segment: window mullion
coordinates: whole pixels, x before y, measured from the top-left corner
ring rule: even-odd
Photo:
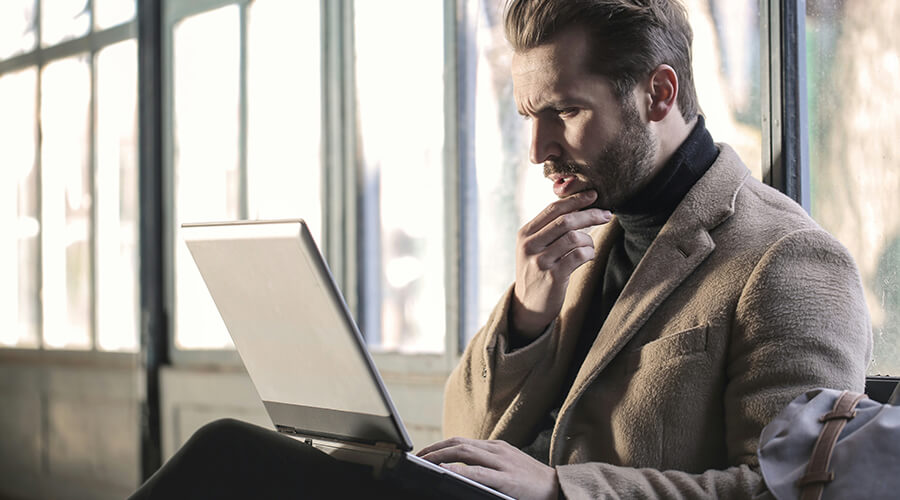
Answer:
[[[323,146],[322,150],[323,186],[323,250],[335,280],[342,289],[351,312],[356,316],[359,311],[359,297],[354,292],[357,288],[357,254],[356,216],[357,210],[355,150],[356,145],[355,94],[353,64],[353,20],[351,0],[321,0],[322,26],[322,45],[325,49],[322,55],[322,114]]]
[[[762,88],[768,90],[763,97],[763,149],[764,153],[763,178],[765,182],[780,190],[799,203],[808,213],[810,209],[809,186],[807,105],[806,91],[805,36],[805,0],[780,1],[776,0],[763,0],[760,5],[761,15],[761,53],[769,56],[762,61]]]
[[[97,255],[98,251],[98,203],[100,195],[97,190],[97,154],[96,150],[97,124],[97,66],[97,51],[93,48],[88,54],[88,64],[90,75],[88,117],[88,130],[87,147],[89,176],[87,190],[91,194],[90,215],[90,222],[87,232],[89,255],[89,260],[91,271],[90,275],[89,340],[90,350],[94,351],[98,349],[99,301],[97,300],[99,279],[98,270],[99,260]]]
[[[239,58],[238,121],[238,171],[239,183],[238,218],[243,219],[249,218],[248,156],[248,92],[247,85],[248,51],[247,47],[248,41],[248,3],[241,3],[239,7]]]
[[[780,189],[803,206],[806,211],[810,211],[808,129],[807,112],[805,21],[806,0],[781,1],[781,69],[780,73],[782,90],[782,141],[783,171]]]
[[[167,188],[163,171],[164,159],[170,150],[164,150],[163,131],[163,75],[162,0],[139,0],[137,5],[138,33],[138,165],[140,276],[140,345],[142,374],[145,383],[141,412],[140,432],[141,436],[141,478],[146,481],[162,464],[160,389],[160,368],[168,362],[168,321],[166,313],[167,301],[166,263],[174,255],[164,228],[165,205],[171,208],[173,201],[163,195]]]

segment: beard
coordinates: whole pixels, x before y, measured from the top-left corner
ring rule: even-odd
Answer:
[[[644,186],[649,182],[654,169],[653,162],[656,145],[648,127],[643,124],[634,103],[626,100],[622,106],[623,123],[619,133],[609,141],[593,161],[585,162],[568,161],[556,162],[551,160],[544,163],[544,177],[555,173],[573,175],[585,182],[599,194],[592,206],[613,211],[627,202]]]

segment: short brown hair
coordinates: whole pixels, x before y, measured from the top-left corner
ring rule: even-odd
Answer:
[[[523,51],[548,43],[562,31],[576,27],[585,27],[590,37],[591,54],[588,70],[609,78],[619,98],[623,98],[642,79],[660,64],[669,64],[678,76],[679,90],[677,100],[682,115],[687,122],[698,114],[697,98],[692,76],[691,57],[692,32],[685,9],[678,0],[508,0],[505,11],[505,26],[506,36],[515,51]]]

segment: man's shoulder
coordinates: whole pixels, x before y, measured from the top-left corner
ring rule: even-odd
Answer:
[[[733,198],[731,202],[732,217],[740,226],[778,233],[807,229],[822,229],[799,204],[783,193],[752,176],[743,162],[734,150],[726,144],[718,144],[720,151],[719,158],[710,170],[717,178],[716,184],[727,189],[733,190]],[[721,186],[730,182],[731,186]]]

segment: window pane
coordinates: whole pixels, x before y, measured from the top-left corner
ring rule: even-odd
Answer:
[[[530,124],[522,120],[516,111],[510,74],[511,53],[503,34],[502,15],[503,0],[481,0],[476,36],[477,67],[475,97],[475,153],[478,205],[478,312],[477,325],[483,324],[499,298],[515,279],[514,244],[518,228],[538,214],[541,209],[556,199],[548,182],[543,178],[542,167],[529,163]],[[692,0],[684,2],[694,31],[693,53],[693,74],[701,108],[714,140],[728,143],[735,148],[755,176],[761,179],[761,131],[759,108],[759,13],[757,0]]]
[[[692,50],[694,80],[701,110],[706,119],[706,125],[715,141],[727,143],[733,147],[756,178],[761,179],[762,148],[760,83],[759,0],[711,0],[707,3],[699,0],[684,1],[694,35]]]
[[[87,349],[91,347],[92,301],[91,214],[92,210],[91,185],[88,157],[88,123],[90,99],[90,70],[86,56],[61,60],[48,64],[41,74],[41,127],[42,133],[41,156],[42,165],[41,180],[42,191],[41,202],[42,233],[43,319],[44,344],[49,348]]]
[[[315,238],[320,242],[321,198],[320,127],[321,123],[319,3],[288,0],[258,0],[250,6],[248,34],[248,216],[253,219],[302,218],[309,224]]]
[[[226,329],[180,235],[180,224],[190,222],[237,219],[240,215],[240,187],[238,150],[240,41],[239,11],[235,5],[185,19],[174,27],[173,41],[174,73],[174,149],[176,232],[175,244],[177,309],[175,343],[178,348],[195,349],[223,348],[232,345]]]
[[[90,24],[90,12],[88,6],[89,0],[41,0],[41,37],[42,46],[49,46],[88,34]]]
[[[0,346],[37,347],[40,327],[39,287],[39,235],[37,178],[38,174],[35,163],[36,133],[36,70],[32,68],[0,77],[0,149],[4,156],[4,163],[0,171],[0,226],[8,230],[0,232],[0,274],[4,277],[0,282]]]
[[[95,26],[99,29],[103,29],[117,25],[132,20],[135,15],[135,0],[93,0],[93,10]]]
[[[807,73],[809,108],[811,195],[812,213],[815,219],[847,246],[860,268],[873,325],[875,348],[871,374],[900,375],[900,196],[900,149],[896,135],[900,121],[893,103],[900,90],[900,41],[895,34],[900,18],[900,9],[877,0],[833,1],[807,0]]]
[[[95,142],[96,168],[94,177],[96,198],[96,226],[95,235],[96,275],[97,347],[102,350],[136,351],[138,343],[137,327],[138,315],[138,220],[136,107],[137,81],[137,46],[135,40],[129,40],[103,49],[96,56],[96,135]]]
[[[443,351],[445,326],[444,265],[443,157],[443,2],[358,0],[355,5],[356,69],[364,198],[360,223],[364,229],[378,228],[376,233],[364,238],[364,267],[381,271],[364,283],[364,309],[380,315],[380,319],[366,318],[364,323],[369,342],[380,348],[419,351]]]
[[[36,0],[4,0],[0,5],[0,59],[4,59],[33,49],[36,41],[35,18]]]

